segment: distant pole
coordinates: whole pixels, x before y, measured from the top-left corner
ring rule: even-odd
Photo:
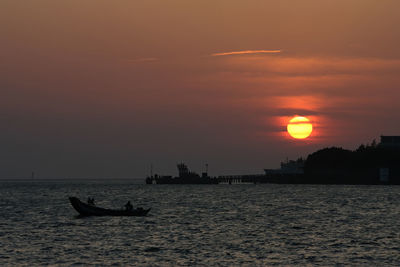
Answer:
[[[208,173],[208,163],[205,164],[206,168],[206,173]]]
[[[151,162],[150,169],[150,177],[153,177],[153,165]]]
[[[35,173],[33,171],[31,174],[31,179],[34,179],[35,177]]]

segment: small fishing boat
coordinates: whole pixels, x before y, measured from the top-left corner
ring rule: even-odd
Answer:
[[[82,216],[146,216],[147,214],[150,210],[150,208],[148,209],[138,208],[130,210],[121,210],[107,209],[88,204],[81,201],[78,198],[74,197],[69,197],[70,202],[71,204],[78,213]]]

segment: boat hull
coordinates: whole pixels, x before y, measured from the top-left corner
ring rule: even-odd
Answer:
[[[75,197],[69,197],[70,202],[74,209],[82,216],[146,216],[150,209],[143,209],[139,208],[128,211],[126,210],[117,210],[107,209],[86,204]]]

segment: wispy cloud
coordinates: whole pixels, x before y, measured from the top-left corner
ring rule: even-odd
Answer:
[[[224,52],[214,53],[210,55],[215,57],[218,56],[228,56],[237,55],[254,54],[271,54],[280,53],[283,51],[279,50],[245,50],[241,51],[236,51]]]
[[[134,62],[152,62],[160,60],[158,59],[160,58],[152,57],[146,57],[148,58],[143,58],[131,59],[127,61]]]

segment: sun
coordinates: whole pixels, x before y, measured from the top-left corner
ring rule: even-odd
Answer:
[[[312,125],[309,119],[305,117],[300,116],[296,116],[290,120],[287,126],[287,130],[290,135],[291,136],[296,139],[304,139],[308,137],[309,137],[313,130]]]

